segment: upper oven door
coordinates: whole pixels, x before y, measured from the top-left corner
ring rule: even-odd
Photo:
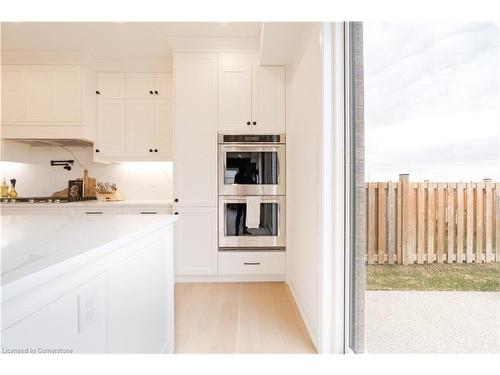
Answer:
[[[219,144],[219,195],[285,195],[285,144],[266,145],[262,144],[251,144],[227,145]]]

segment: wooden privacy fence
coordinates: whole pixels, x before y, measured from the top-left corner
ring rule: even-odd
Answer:
[[[429,263],[494,262],[498,259],[500,250],[500,184],[487,179],[482,182],[459,183],[409,182],[409,175],[400,175],[398,182],[366,182],[366,230],[367,238],[366,259],[369,264],[392,264]]]

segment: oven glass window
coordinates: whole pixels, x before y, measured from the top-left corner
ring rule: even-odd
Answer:
[[[278,152],[226,152],[226,166],[224,180],[226,185],[236,184],[253,185],[265,185],[267,184],[278,185]]]
[[[261,203],[260,208],[260,223],[259,228],[248,228],[246,225],[246,203],[226,203],[226,236],[278,236],[278,203]]]

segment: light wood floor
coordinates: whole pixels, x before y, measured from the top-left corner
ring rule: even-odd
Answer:
[[[280,282],[270,282],[268,283],[176,283],[175,288],[175,353],[316,353],[287,285]]]

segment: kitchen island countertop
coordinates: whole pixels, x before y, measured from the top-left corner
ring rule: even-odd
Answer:
[[[71,215],[6,215],[1,217],[1,271],[2,301],[32,286],[33,283],[41,283],[115,250],[124,244],[147,235],[171,224],[178,219],[176,215],[105,215],[101,216]]]

